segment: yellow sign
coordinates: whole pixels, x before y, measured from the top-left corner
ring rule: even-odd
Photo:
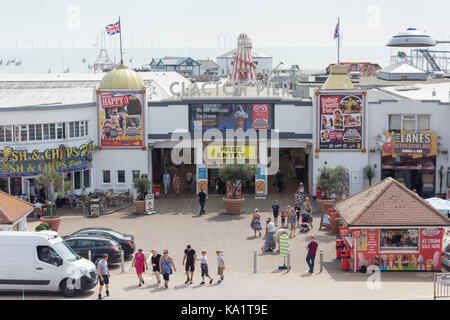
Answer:
[[[425,130],[416,132],[407,132],[403,130],[397,133],[395,132],[390,133],[386,132],[384,133],[380,142],[379,142],[382,147],[382,156],[386,156],[391,155],[395,157],[399,154],[406,154],[410,155],[414,158],[419,158],[425,155],[430,156],[437,155],[437,150],[436,133],[429,130]]]
[[[213,160],[225,160],[229,159],[240,160],[240,159],[245,160],[256,159],[256,146],[230,146],[208,145],[207,148],[207,158]]]

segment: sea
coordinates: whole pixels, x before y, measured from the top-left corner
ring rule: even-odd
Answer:
[[[65,71],[78,73],[89,71],[88,66],[94,64],[99,54],[99,48],[0,48],[0,60],[4,60],[0,67],[0,73],[61,73]],[[279,62],[283,62],[282,68],[286,68],[292,65],[298,65],[303,72],[310,73],[323,72],[327,66],[337,62],[337,47],[327,47],[257,47],[259,51],[273,56],[273,67],[277,66]],[[216,57],[233,49],[232,48],[194,47],[152,48],[127,48],[123,50],[123,63],[132,68],[139,68],[150,63],[153,58],[160,58],[166,56],[175,56],[179,57],[189,56],[195,59],[208,59],[216,60]],[[377,63],[382,67],[388,66],[390,62],[390,55],[395,54],[397,50],[384,46],[368,46],[360,47],[356,46],[348,47],[342,46],[340,50],[340,62],[366,62]],[[120,59],[119,48],[106,48],[111,61],[118,63]],[[16,63],[5,67],[6,61],[14,59]],[[18,66],[16,61],[20,61]]]

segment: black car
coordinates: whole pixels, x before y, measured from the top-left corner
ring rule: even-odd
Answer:
[[[119,243],[124,252],[125,257],[134,253],[136,249],[134,241],[134,236],[125,234],[109,228],[100,228],[94,227],[96,228],[84,228],[79,230],[75,232],[69,236],[88,236],[105,237],[114,240]]]
[[[77,254],[84,258],[88,259],[88,255],[89,249],[91,252],[91,261],[97,264],[101,259],[103,254],[108,254],[108,263],[110,264],[120,262],[120,245],[116,241],[102,237],[82,236],[75,236],[77,237],[67,236],[64,240]]]

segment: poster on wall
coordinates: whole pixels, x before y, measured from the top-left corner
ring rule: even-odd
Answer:
[[[328,92],[319,92],[318,99],[317,117],[318,119],[317,142],[318,148],[322,151],[334,151],[338,150],[343,151],[360,151],[364,146],[365,98],[363,91],[341,92]]]
[[[99,134],[100,146],[104,148],[142,148],[144,144],[144,124],[145,102],[145,93],[140,90],[115,91],[111,90],[99,90],[98,95],[99,125]]]
[[[399,132],[384,132],[380,139],[376,143],[382,147],[382,156],[390,156],[395,157],[399,154],[410,154],[416,157],[420,157],[424,155],[429,156],[433,156],[437,155],[437,146],[436,133],[429,130],[417,131],[408,131],[402,130]]]
[[[261,130],[271,130],[273,125],[274,104],[189,104],[190,130],[192,131],[198,129],[205,130],[215,128],[220,130],[235,129],[241,129],[246,130],[250,129]]]
[[[207,170],[206,166],[202,165],[198,165],[197,170],[197,192],[198,194],[201,190],[204,191],[207,195],[208,191],[208,187]]]
[[[266,185],[266,168],[258,165],[257,168],[257,174],[255,177],[255,198],[258,199],[265,199],[265,197],[266,191],[265,193]]]

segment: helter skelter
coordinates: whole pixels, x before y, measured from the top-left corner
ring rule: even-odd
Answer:
[[[255,73],[256,65],[253,61],[253,59],[251,54],[252,44],[251,40],[246,33],[241,33],[238,37],[237,44],[237,48],[236,52],[233,57],[234,61],[233,68],[230,79],[233,84],[244,83],[248,85],[256,85],[256,77]]]

